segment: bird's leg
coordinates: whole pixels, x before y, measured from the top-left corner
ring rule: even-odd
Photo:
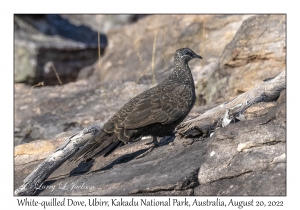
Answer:
[[[157,137],[155,136],[153,136],[153,141],[151,142],[145,143],[148,145],[153,143],[155,145],[153,146],[158,146],[159,144],[158,140],[157,142]]]
[[[155,136],[153,136],[153,142],[155,146],[158,146],[159,144],[158,140],[157,142],[157,137]]]
[[[156,136],[153,136],[153,141],[146,144],[148,145],[153,143],[154,145],[150,147],[147,151],[136,157],[135,159],[139,159],[146,156],[147,155],[154,149],[154,147],[159,145],[159,141],[158,143],[157,138]]]

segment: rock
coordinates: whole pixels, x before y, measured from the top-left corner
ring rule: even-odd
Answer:
[[[249,172],[240,175],[236,177],[232,177],[218,180],[208,184],[200,185],[194,189],[194,195],[217,196],[223,195],[254,196],[258,195],[261,196],[282,196],[286,195],[286,163],[280,163],[271,165],[267,169]]]
[[[51,86],[39,88],[31,88],[23,84],[15,84],[15,105],[14,109],[15,125],[17,129],[15,133],[15,145],[41,139],[48,139],[62,132],[69,131],[77,131],[82,129],[91,124],[104,123],[126,102],[136,95],[149,88],[149,85],[137,84],[133,82],[104,84],[100,83],[93,83],[87,80],[82,80],[75,83],[70,83],[60,86]]]
[[[286,113],[286,101],[277,101],[274,106],[261,105],[270,110],[262,116],[256,115],[253,120],[241,121],[216,130],[212,137],[201,139],[194,138],[194,143],[187,145],[182,144],[189,139],[180,139],[173,136],[163,140],[166,144],[156,148],[144,158],[134,159],[148,149],[151,138],[146,139],[120,147],[106,157],[101,156],[92,161],[85,163],[65,163],[52,174],[35,195],[49,195],[53,196],[62,195],[169,195],[264,195],[286,195],[286,153],[285,149]],[[15,167],[15,188],[21,185],[22,181],[37,165],[42,160],[30,161],[26,163],[18,164],[27,155],[25,150],[22,154],[16,156]],[[27,144],[37,144],[36,140]],[[26,148],[31,148],[27,145]]]
[[[100,30],[102,32],[107,33],[109,30],[119,28],[128,24],[135,22],[144,17],[148,15],[142,14],[132,14],[112,15],[108,14],[102,15],[87,15],[79,14],[81,15],[71,14],[62,14],[61,16],[64,18],[68,19],[71,23],[78,26],[83,25],[85,25],[96,31]]]
[[[72,24],[69,20],[65,18],[61,15],[54,14],[38,15],[31,15],[28,14],[24,15],[15,15],[24,21],[32,26],[39,31],[44,34],[53,36],[57,35],[61,37],[73,40],[85,44],[89,47],[93,48],[98,47],[98,34],[97,30],[93,30],[90,28],[83,24],[77,25]],[[100,33],[100,47],[102,51],[104,50],[107,45],[107,39],[105,34]]]
[[[156,72],[156,82],[162,81],[172,70],[174,49],[187,43],[200,52],[202,47],[212,45],[214,48],[204,47],[206,56],[216,59],[226,45],[234,35],[242,21],[250,16],[232,15],[227,16],[221,15],[211,15],[201,16],[197,15],[159,16],[154,15],[141,19],[136,23],[111,32],[110,47],[101,62],[92,66],[84,67],[78,76],[78,82],[68,84],[63,87],[44,87],[31,89],[22,85],[15,85],[15,123],[19,130],[15,134],[15,141],[16,145],[34,140],[51,138],[60,132],[79,130],[91,123],[100,123],[106,120],[128,100],[140,92],[139,88],[149,88],[152,80],[151,70],[138,80],[135,70],[149,67],[152,58],[151,53],[154,31],[158,30],[155,62],[164,63],[159,53],[169,55],[168,61],[162,70]],[[23,57],[18,53],[28,47],[17,47],[22,45],[26,46],[30,44],[34,48],[30,52],[35,52],[39,45],[47,45],[46,39],[59,48],[63,42],[62,50],[69,46],[69,50],[63,52],[66,57],[59,54],[51,48],[42,50],[43,55],[51,58],[56,57],[63,68],[59,68],[54,61],[57,72],[64,84],[63,74],[68,75],[65,79],[70,78],[69,72],[75,65],[82,66],[82,62],[75,63],[69,59],[59,59],[74,55],[79,51],[73,50],[76,46],[88,57],[94,57],[84,50],[86,46],[81,43],[63,39],[59,37],[46,37],[43,42],[36,46],[36,42],[23,42],[27,39],[43,40],[45,36],[16,16],[16,27],[20,27],[30,31],[29,36],[23,30],[16,30],[16,36],[26,37],[23,39],[16,39],[15,57]],[[47,77],[46,85],[53,82],[58,82],[51,63],[43,64],[37,64],[35,53],[24,53],[30,59],[15,59],[16,78],[22,74],[29,71],[33,78],[39,73],[41,79]],[[199,72],[201,67],[196,67],[192,60],[190,64],[195,80],[197,80],[197,72],[201,73],[201,78],[209,78],[209,74]],[[207,72],[215,65],[215,61],[211,62],[204,59],[203,69]],[[107,72],[98,77],[98,69],[93,76],[94,70],[99,68],[100,63],[104,64],[102,71]],[[155,29],[158,18],[163,18],[162,28]],[[117,66],[120,58],[127,60],[127,65]],[[206,103],[198,93],[198,101],[197,105]],[[122,78],[133,81],[129,85],[123,84]],[[175,25],[173,33],[169,32],[166,28]],[[164,33],[172,37],[175,39],[164,39]],[[219,43],[214,42],[215,37],[223,41]],[[124,41],[124,34],[132,34]],[[196,85],[205,84],[205,79]],[[146,34],[141,38],[140,30]],[[138,36],[141,43],[134,41]],[[125,47],[133,53],[126,53]],[[44,66],[49,74],[44,74]],[[29,77],[27,72],[22,79]],[[76,76],[76,72],[72,70],[72,75]],[[144,85],[138,85],[142,80]],[[43,20],[38,28],[42,27]],[[38,68],[43,70],[36,72]],[[178,44],[178,40],[183,44]],[[111,103],[106,103],[107,99]]]
[[[15,154],[15,165],[14,188],[19,187],[24,179],[42,160],[62,143],[65,137],[57,137],[57,140],[48,140],[60,133],[78,131],[92,124],[102,123],[109,119],[121,106],[131,98],[165,78],[171,71],[173,51],[183,45],[191,48],[204,57],[200,65],[190,62],[194,77],[197,81],[198,105],[209,104],[205,106],[195,106],[187,118],[191,119],[218,105],[218,101],[222,102],[235,96],[267,78],[278,75],[269,72],[285,68],[285,49],[282,32],[286,21],[281,19],[283,15],[259,16],[229,15],[153,15],[142,19],[135,23],[109,32],[110,45],[105,56],[92,66],[86,67],[85,73],[78,81],[58,86],[31,88],[23,84],[15,84],[15,119],[14,123],[15,145],[22,144]],[[157,147],[145,157],[140,159],[134,159],[150,147],[146,144],[152,139],[144,139],[138,142],[120,147],[108,156],[84,163],[65,163],[54,172],[45,183],[45,186],[56,186],[55,190],[42,189],[35,195],[286,195],[286,92],[282,91],[277,101],[255,104],[245,112],[246,119],[216,130],[213,136],[204,138],[182,139],[169,137],[164,146]],[[73,50],[74,45],[82,50],[86,46],[81,43],[68,40],[62,42]],[[33,32],[26,40],[35,39],[44,41],[34,28],[26,27]],[[70,189],[72,181],[78,187],[72,190],[60,190],[56,187],[63,183]],[[153,40],[156,35],[156,41],[154,63],[154,74],[152,74],[152,62]],[[50,37],[51,42],[58,48],[63,38]],[[251,39],[244,46],[242,41],[247,38]],[[20,65],[24,68],[32,63]],[[23,55],[32,56],[29,52]],[[234,54],[236,48],[239,52]]]
[[[16,146],[15,146],[14,150],[15,162],[16,160],[15,165],[21,165],[30,162],[42,160],[46,158],[65,141],[68,137],[74,133],[75,132],[65,132],[60,134],[59,134],[55,137],[53,139],[43,140],[38,140],[31,144],[23,144]]]
[[[194,61],[190,61],[190,66],[193,72],[195,82],[201,77],[203,83],[210,77],[212,69],[216,67],[218,58],[226,45],[230,42],[244,20],[251,15],[151,15],[140,20],[136,23],[118,29],[110,30],[107,34],[110,43],[105,55],[98,62],[93,65],[94,75],[95,79],[107,82],[118,80],[125,81],[136,81],[139,83],[149,84],[161,82],[165,77],[171,73],[173,66],[173,55],[176,50],[183,47],[188,47],[198,54],[203,55],[203,61],[200,65]]]
[[[43,81],[45,85],[56,85],[60,83],[55,72],[56,71],[60,79],[63,84],[75,80],[80,69],[93,63],[97,60],[98,56],[97,33],[84,26],[78,27],[73,26],[59,16],[51,15],[47,15],[48,19],[43,16],[37,15],[29,16],[31,15],[19,16],[15,16],[14,24],[15,28],[15,82],[24,82],[33,85]],[[103,44],[101,46],[102,52],[106,45],[106,40],[104,35],[102,35]],[[28,22],[34,25],[32,27]]]
[[[262,83],[264,79],[276,76],[286,68],[286,15],[257,15],[244,21],[242,25],[230,43],[225,48],[219,60],[219,67],[215,69],[215,70],[203,91],[205,98],[208,103],[216,103],[229,100],[244,92],[245,92]]]

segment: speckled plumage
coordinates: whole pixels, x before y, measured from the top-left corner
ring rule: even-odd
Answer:
[[[85,160],[91,158],[101,151],[101,154],[106,153],[121,142],[126,143],[132,141],[141,136],[147,136],[151,135],[155,141],[157,136],[162,137],[171,133],[180,122],[185,118],[192,108],[195,102],[195,90],[193,78],[187,62],[194,58],[203,58],[187,48],[183,48],[176,51],[174,57],[174,69],[171,75],[158,85],[141,93],[133,98],[128,102],[104,124],[101,131],[97,134],[95,139],[88,142],[74,155],[72,159],[80,159],[82,156]]]

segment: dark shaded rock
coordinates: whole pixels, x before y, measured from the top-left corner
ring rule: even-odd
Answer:
[[[278,101],[275,106],[271,106],[266,114],[256,117],[252,120],[241,121],[216,130],[212,137],[203,139],[194,138],[192,144],[186,145],[182,144],[190,139],[168,138],[173,143],[157,147],[144,158],[134,159],[149,147],[150,138],[120,147],[106,157],[100,156],[94,162],[80,163],[65,163],[52,174],[44,184],[42,188],[36,195],[165,195],[286,195],[286,158],[285,142],[286,118],[285,101]],[[25,178],[41,160],[31,161],[25,151],[21,154],[15,157],[15,189],[19,186]],[[27,158],[28,163],[20,162],[23,158]],[[65,186],[64,190],[58,186]],[[36,144],[35,141],[28,144]],[[20,148],[25,146],[20,144]]]
[[[225,48],[220,58],[218,66],[203,91],[207,102],[212,103],[226,101],[235,97],[240,94],[249,90],[262,83],[265,78],[271,78],[277,76],[282,70],[286,68],[286,15],[257,15],[244,21],[233,39]]]
[[[141,19],[142,18],[146,17],[147,16],[149,15],[147,14],[134,14],[130,16],[130,22],[135,22]]]
[[[144,14],[119,14],[121,15],[113,14],[98,15],[88,14],[61,14],[62,17],[67,19],[73,24],[78,26],[83,25],[85,25],[96,31],[100,30],[102,32],[107,33],[109,30],[119,28],[127,25],[131,23],[135,22],[144,17],[148,15]]]
[[[88,48],[89,47],[94,47],[94,48],[98,46],[98,34],[97,30],[93,30],[85,25],[81,25],[77,26],[70,23],[68,19],[63,18],[61,15],[53,14],[47,14],[43,15],[39,14],[35,14],[29,15],[31,14],[19,15],[17,14],[16,16],[27,22],[29,24],[42,33],[48,35],[53,35],[51,36],[57,35],[61,37],[69,39],[86,44]],[[107,39],[105,34],[101,33],[100,36],[100,46],[102,53],[107,45]]]
[[[55,72],[56,71],[60,79],[63,84],[75,80],[80,69],[93,63],[97,60],[98,56],[97,33],[86,27],[77,27],[73,26],[58,16],[48,16],[50,17],[47,23],[45,23],[45,17],[39,15],[35,16],[25,15],[24,18],[21,14],[22,18],[31,20],[27,22],[34,24],[36,28],[33,27],[18,16],[15,16],[14,22],[15,32],[14,42],[15,70],[15,82],[24,82],[32,85],[40,82],[44,82],[44,85],[58,85],[60,83]],[[106,44],[105,38],[103,38],[102,50],[103,51]],[[41,31],[45,32],[46,34],[39,32]]]
[[[117,195],[140,194],[163,193],[163,191],[170,191],[172,195],[180,194],[187,194],[186,190],[190,189],[198,184],[197,173],[199,169],[199,163],[205,157],[205,153],[207,142],[202,142],[202,146],[199,151],[200,146],[189,147],[188,149],[182,145],[180,140],[175,140],[173,147],[168,145],[159,147],[149,154],[144,158],[131,160],[121,164],[115,164],[111,169],[97,171],[87,174],[68,177],[54,182],[52,181],[44,184],[58,185],[60,181],[64,182],[73,183],[76,185],[85,185],[88,189],[80,190],[63,190],[57,189],[52,192],[45,190],[38,195],[77,195],[81,194],[92,195]],[[166,164],[166,154],[169,158]],[[193,163],[191,165],[186,162]],[[65,169],[65,173],[69,173]],[[100,159],[96,161],[101,161],[101,156]],[[197,142],[196,145],[201,143]],[[177,170],[179,168],[182,170]]]

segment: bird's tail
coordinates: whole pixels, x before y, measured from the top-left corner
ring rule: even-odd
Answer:
[[[89,141],[78,150],[69,160],[69,161],[73,161],[75,162],[81,160],[87,160],[94,157],[102,155],[106,155],[111,152],[116,148],[122,143],[117,137],[117,135],[113,134],[108,134],[102,130],[101,130],[94,139],[93,139]]]

